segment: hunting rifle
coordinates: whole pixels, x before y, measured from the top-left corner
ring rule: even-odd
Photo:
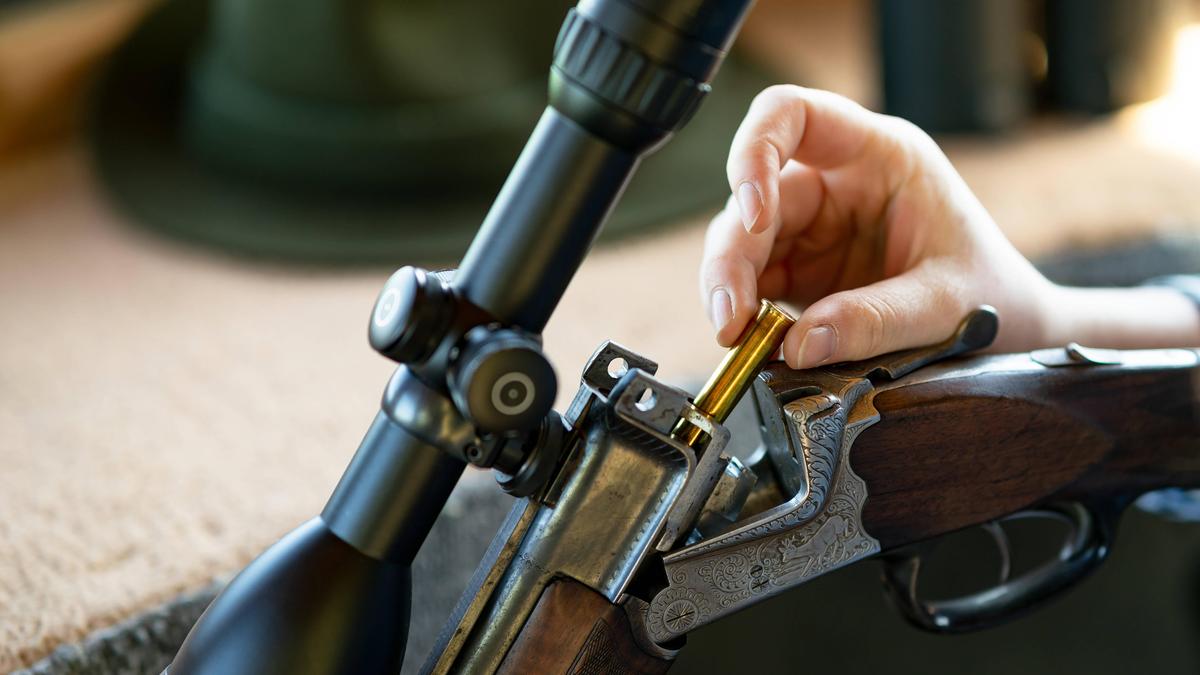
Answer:
[[[410,564],[467,464],[494,469],[500,487],[519,498],[424,667],[425,673],[657,673],[666,671],[689,631],[834,569],[871,557],[884,559],[886,583],[901,612],[918,626],[940,632],[972,631],[1017,616],[1080,580],[1106,558],[1120,511],[1138,495],[1161,487],[1200,487],[1200,364],[1192,350],[1106,351],[1076,346],[1016,355],[962,357],[990,343],[998,327],[995,312],[980,307],[942,344],[806,372],[768,364],[790,319],[768,303],[697,399],[655,378],[655,363],[612,342],[602,346],[585,366],[578,395],[562,417],[551,409],[558,388],[538,336],[640,159],[681,128],[702,101],[751,0],[583,0],[566,17],[555,47],[547,108],[456,273],[435,273],[405,266],[391,277],[378,298],[368,327],[371,346],[401,364],[385,390],[380,411],[322,513],[284,537],[243,570],[205,611],[167,670],[174,675],[397,673],[403,660],[410,604]],[[920,549],[911,546],[967,527],[1023,515],[1060,519],[1070,534],[1060,554],[1042,566],[976,595],[936,602],[919,597]],[[746,463],[729,456],[724,416],[751,383],[765,443]]]

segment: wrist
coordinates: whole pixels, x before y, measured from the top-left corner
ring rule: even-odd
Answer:
[[[1200,344],[1200,309],[1184,294],[1171,288],[1150,286],[1130,288],[1083,288],[1052,285],[1042,304],[1045,327],[1042,346],[1060,346],[1070,342],[1078,342],[1088,346],[1118,348],[1194,347]]]
[[[1029,265],[1029,274],[1021,275],[1014,274],[1003,283],[996,285],[1004,291],[985,294],[984,301],[994,305],[999,313],[1000,331],[990,350],[997,352],[1021,352],[1048,346],[1066,344],[1060,341],[1060,336],[1073,332],[1057,308],[1064,304],[1065,289],[1052,283]]]

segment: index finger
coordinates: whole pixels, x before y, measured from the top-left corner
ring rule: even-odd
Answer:
[[[732,143],[727,165],[727,174],[732,194],[736,197],[745,228],[752,233],[764,231],[777,223],[779,218],[779,184],[781,171],[791,158],[816,169],[834,168],[854,161],[877,133],[878,124],[872,122],[873,114],[847,98],[828,92],[789,85],[777,85],[764,90],[755,98]]]
[[[751,235],[742,227],[732,199],[726,208],[713,219],[706,234],[700,278],[702,296],[717,333],[717,342],[725,347],[731,345],[743,328],[757,313],[761,293],[757,281],[770,263],[772,255],[779,254],[777,236],[782,228]],[[802,230],[813,220],[823,201],[824,185],[818,172],[803,165],[791,162],[780,177],[780,190],[787,202],[782,209],[787,228]]]

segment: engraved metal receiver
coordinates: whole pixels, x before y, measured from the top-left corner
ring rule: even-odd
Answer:
[[[814,577],[879,553],[881,544],[862,527],[862,507],[868,496],[866,485],[849,464],[850,449],[858,435],[880,418],[870,401],[877,383],[897,379],[926,364],[987,346],[993,341],[999,323],[991,307],[980,307],[963,320],[953,336],[939,344],[827,369],[794,372],[782,365],[767,368],[756,381],[754,391],[762,421],[766,454],[755,467],[758,476],[767,478],[757,492],[777,492],[760,500],[776,504],[739,522],[730,529],[663,556],[668,586],[657,593],[645,608],[644,626],[650,640],[661,644],[750,605],[783,592]]]

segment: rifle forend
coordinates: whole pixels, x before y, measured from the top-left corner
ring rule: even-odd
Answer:
[[[460,604],[425,672],[441,673],[546,672],[664,673],[687,632],[844,565],[877,555],[885,559],[890,590],[906,617],[925,629],[950,632],[977,629],[1018,615],[1081,579],[1105,559],[1118,515],[1133,498],[1154,488],[1200,486],[1200,356],[1193,350],[1102,351],[1073,347],[1022,354],[953,358],[991,343],[996,327],[995,314],[985,307],[966,318],[956,334],[939,345],[823,369],[797,372],[775,363],[753,385],[765,444],[745,465],[723,453],[730,432],[697,413],[683,393],[654,379],[654,364],[614,344],[604,345],[588,364],[579,394],[565,417],[569,447],[549,489],[518,504]],[[1074,532],[1060,558],[983,594],[939,603],[922,602],[915,592],[920,558],[910,544],[1030,511],[1067,520]],[[703,427],[712,440],[701,454],[671,436],[680,419]],[[612,376],[608,364],[620,358],[630,367],[624,375]]]

